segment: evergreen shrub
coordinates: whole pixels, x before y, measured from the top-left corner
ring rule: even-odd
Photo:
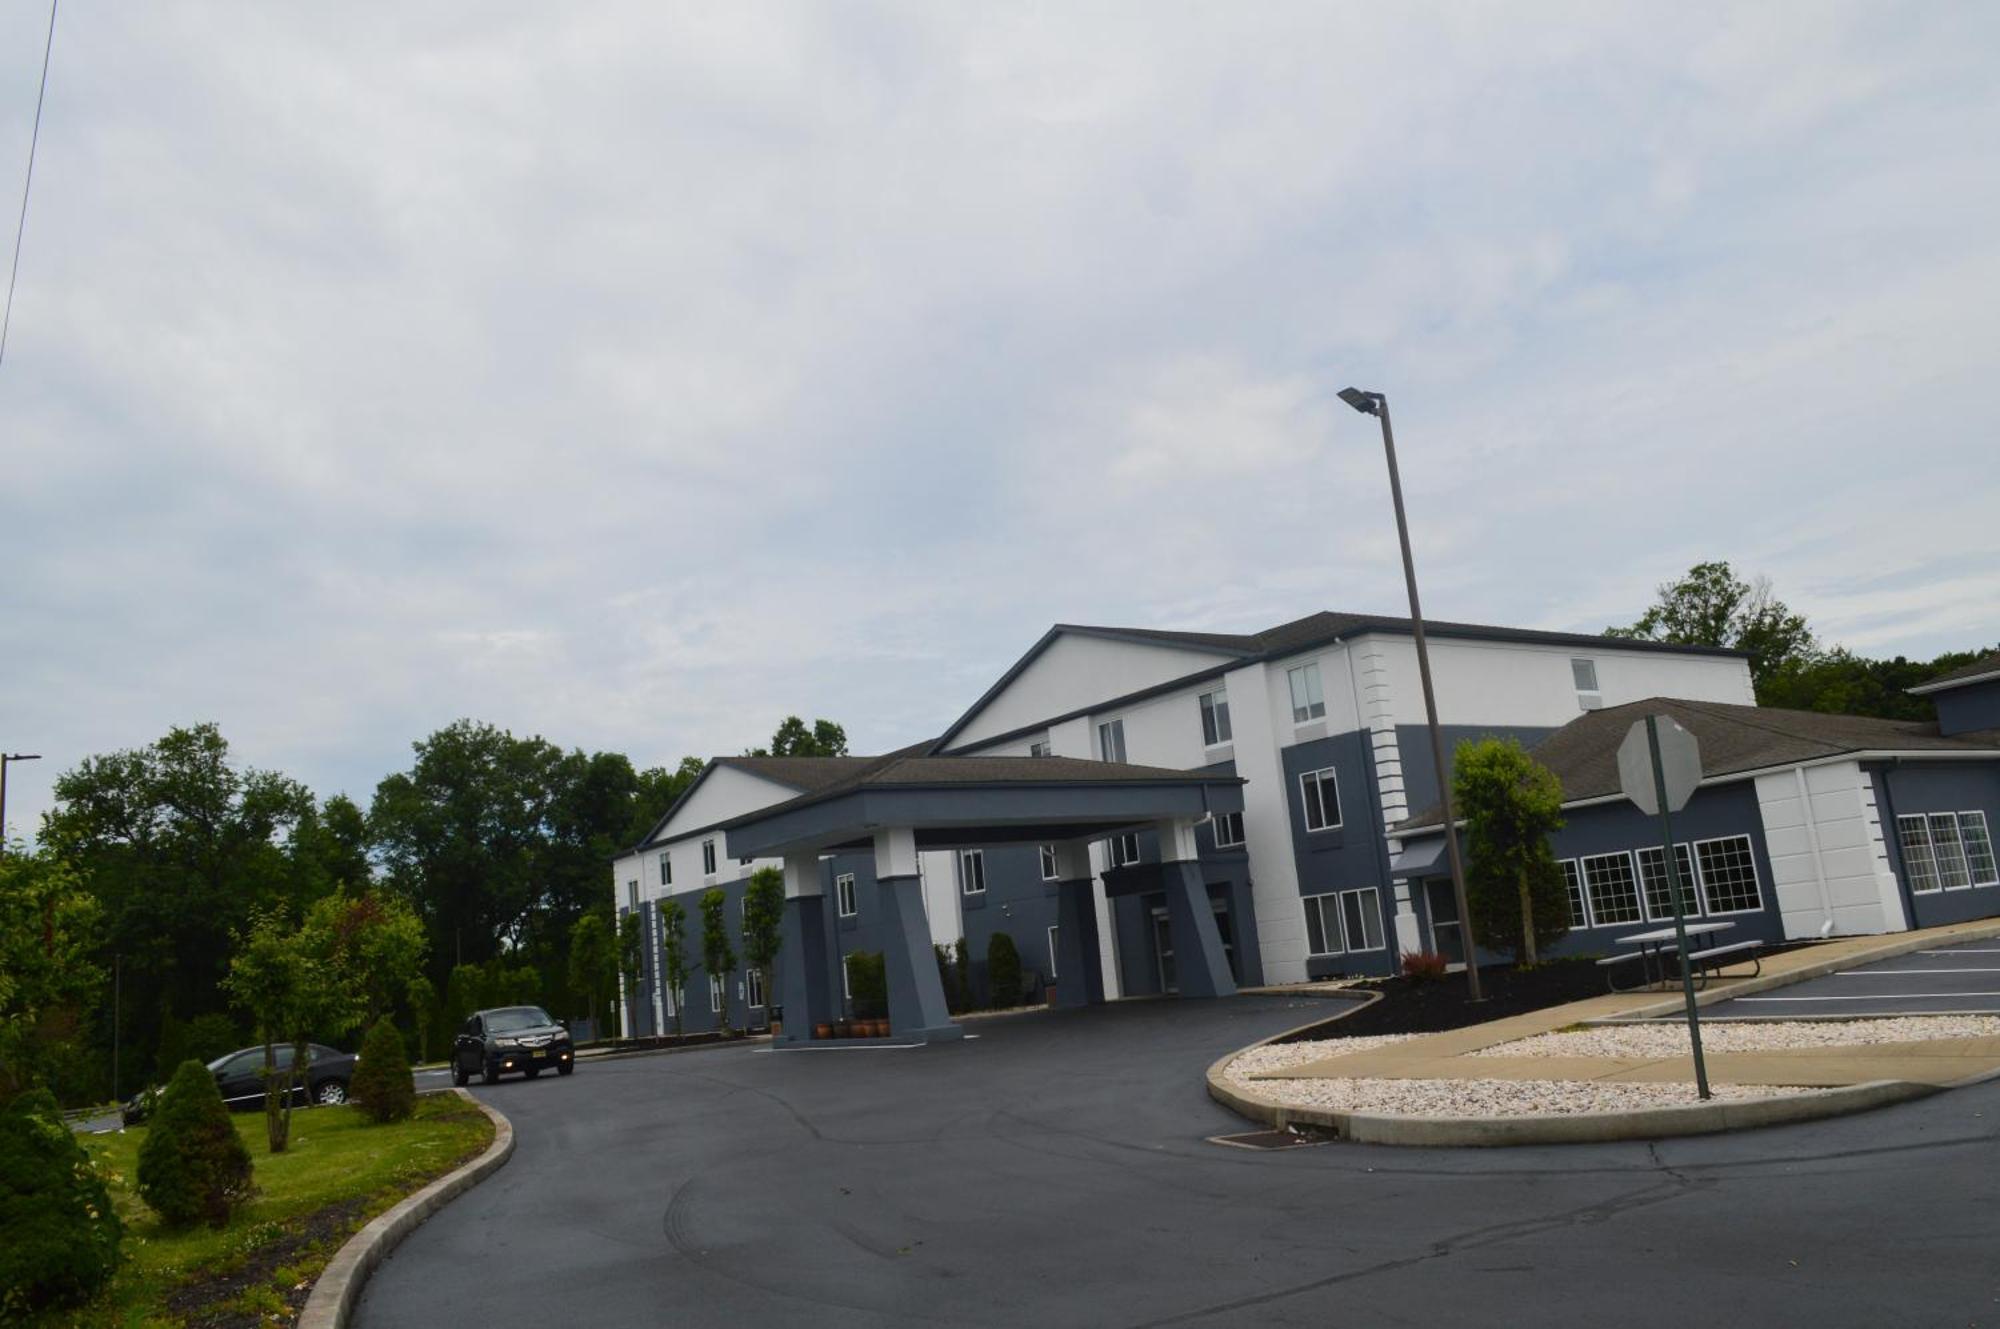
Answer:
[[[106,1186],[60,1114],[55,1098],[45,1089],[16,1096],[0,1113],[0,1321],[13,1321],[49,1307],[84,1301],[110,1278],[118,1263],[122,1228]]]
[[[217,1228],[225,1226],[232,1212],[248,1201],[252,1192],[252,1161],[219,1094],[214,1077],[202,1062],[189,1060],[182,1063],[162,1093],[138,1157],[137,1182],[140,1196],[170,1226],[188,1226],[199,1220]]]

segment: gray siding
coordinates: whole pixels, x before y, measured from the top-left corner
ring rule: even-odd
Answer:
[[[2000,915],[2000,885],[1920,893],[1913,892],[1895,823],[1896,816],[1948,811],[1984,811],[1990,834],[2000,835],[2000,757],[1991,762],[1913,761],[1883,763],[1871,767],[1886,845],[1910,915],[1919,928]]]
[[[1403,725],[1396,732],[1409,814],[1416,816],[1439,803],[1440,793],[1427,725]],[[1490,737],[1514,738],[1529,750],[1556,730],[1548,727],[1493,725],[1441,725],[1448,760],[1453,761],[1460,744]]]
[[[2000,728],[2000,679],[1987,683],[1971,685],[1932,695],[1941,732],[1948,735]]]

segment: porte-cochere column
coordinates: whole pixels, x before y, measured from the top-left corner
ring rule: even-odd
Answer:
[[[1093,876],[1088,841],[1068,841],[1055,845],[1058,884],[1057,977],[1057,1006],[1066,1007],[1100,1004],[1104,1001],[1102,961]]]
[[[833,1022],[839,1016],[839,991],[828,962],[829,946],[824,892],[817,853],[785,854],[786,909],[785,938],[779,952],[779,999],[784,1007],[783,1033],[773,1040],[779,1046],[810,1043],[815,1023]]]
[[[882,942],[892,1038],[932,1041],[963,1037],[963,1029],[950,1018],[936,961],[923,900],[914,832],[907,828],[889,828],[874,833],[878,897],[884,920]]]
[[[1192,820],[1178,819],[1156,822],[1162,860],[1162,881],[1172,935],[1180,997],[1215,997],[1236,995],[1236,989],[1201,869]]]

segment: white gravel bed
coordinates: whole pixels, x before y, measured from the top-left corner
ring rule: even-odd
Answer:
[[[1499,1117],[1570,1116],[1690,1105],[1700,1101],[1693,1083],[1640,1084],[1558,1081],[1325,1079],[1239,1082],[1263,1098],[1290,1106],[1387,1115],[1427,1117]],[[1822,1092],[1818,1090],[1787,1087],[1714,1085],[1715,1100],[1763,1099]]]
[[[1748,1052],[1796,1048],[1841,1047],[1950,1038],[2000,1036],[2000,1016],[1921,1016],[1839,1021],[1732,1022],[1703,1022],[1703,1048],[1715,1052]],[[1690,1043],[1684,1023],[1664,1023],[1597,1027],[1547,1033],[1486,1048],[1470,1054],[1477,1057],[1553,1057],[1586,1056],[1657,1058],[1690,1054]]]
[[[1361,1052],[1407,1040],[1415,1035],[1394,1034],[1390,1035],[1361,1036],[1270,1045],[1250,1049],[1229,1064],[1225,1072],[1232,1080],[1243,1080],[1254,1074],[1281,1070],[1331,1057]]]

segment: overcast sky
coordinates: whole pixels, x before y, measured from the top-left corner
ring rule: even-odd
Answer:
[[[1866,652],[1928,655],[2000,638],[2000,478],[1992,386],[2000,355],[2000,7],[1968,5],[1066,5],[127,5],[71,0],[62,7],[0,402],[0,745],[48,756],[14,771],[7,821],[30,833],[55,775],[89,754],[149,743],[172,725],[218,720],[239,758],[365,800],[419,737],[461,716],[652,764],[758,744],[786,712],[840,719],[860,752],[938,733],[1054,621],[1251,630],[1322,608],[1403,612],[1378,435],[1332,395],[1351,381],[1392,396],[1428,611],[1440,617],[1589,631],[1636,616],[1657,583],[1708,557],[1768,576],[1824,637]],[[0,195],[11,223],[28,144],[46,5],[0,5]]]

